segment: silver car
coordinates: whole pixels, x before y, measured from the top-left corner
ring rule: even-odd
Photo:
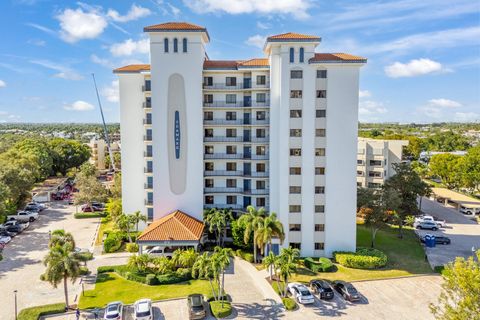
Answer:
[[[104,315],[104,319],[107,320],[120,320],[122,319],[123,307],[123,303],[119,301],[115,301],[117,302],[112,302],[107,305],[105,309]]]
[[[142,300],[137,300],[134,304],[134,320],[153,320],[153,317],[152,304],[150,299],[140,299]]]

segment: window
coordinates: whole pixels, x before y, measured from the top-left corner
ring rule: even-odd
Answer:
[[[363,160],[357,160],[357,165],[363,165],[364,164]]]
[[[290,118],[301,118],[302,116],[302,110],[290,110]]]
[[[325,187],[323,186],[316,186],[315,189],[315,194],[324,194],[325,192]]]
[[[325,227],[324,229],[325,225],[323,224],[315,224],[314,229],[315,231],[319,232],[324,231]]]
[[[227,188],[236,188],[237,186],[237,180],[235,179],[226,179],[226,184]]]
[[[146,108],[151,108],[151,97],[146,97],[146,100],[144,106]]]
[[[290,149],[290,156],[301,156],[301,149],[299,148],[294,148]]]
[[[289,231],[301,231],[301,224],[289,224]]]
[[[315,242],[317,243],[314,243],[315,250],[324,250],[324,243],[319,242]]]
[[[236,94],[226,94],[226,103],[236,103]]]
[[[229,154],[236,154],[237,152],[237,147],[235,146],[226,146],[226,153]]]
[[[301,137],[302,135],[302,129],[290,129],[290,137]]]
[[[371,165],[369,166],[380,166],[382,165],[382,161],[380,160],[370,160],[369,164]]]
[[[214,132],[212,128],[207,128],[205,129],[204,130],[204,136],[207,137],[213,137],[214,133],[213,135]]]
[[[301,186],[290,186],[289,189],[289,193],[292,194],[301,194]]]
[[[227,203],[228,204],[237,204],[237,196],[228,196],[226,197]]]
[[[237,163],[235,162],[227,162],[226,165],[227,171],[236,171],[237,169]]]
[[[289,205],[289,212],[292,213],[300,213],[301,211],[301,205]]]
[[[290,93],[290,98],[302,98],[302,90],[291,90]]]
[[[257,163],[256,166],[256,171],[259,172],[264,172],[266,171],[266,167],[264,163]]]
[[[327,78],[327,70],[317,70],[317,78]]]
[[[204,166],[205,167],[205,171],[213,171],[214,169],[214,163],[212,162],[206,162]]]
[[[368,184],[368,188],[380,188],[381,186],[381,184],[379,183],[375,183],[369,182]]]
[[[147,210],[147,219],[149,220],[153,220],[153,214],[154,212],[152,207],[148,207]]]
[[[325,173],[325,168],[323,167],[316,167],[315,170],[315,175],[324,175]]]
[[[186,53],[187,51],[187,39],[185,38],[184,37],[182,41],[183,43],[183,52]]]
[[[291,70],[291,79],[299,79],[303,78],[303,71],[301,70]]]
[[[289,168],[290,170],[290,175],[301,175],[301,167],[291,167]]]
[[[304,47],[300,48],[299,53],[299,62],[302,63],[304,62],[304,48],[302,48]]]
[[[290,63],[294,63],[294,48],[290,48],[289,51],[289,61]]]
[[[212,179],[205,179],[204,187],[207,188],[213,188],[214,186],[214,180]]]
[[[214,147],[212,146],[206,146],[204,147],[205,153],[206,154],[213,154],[214,152]]]
[[[204,86],[213,86],[213,77],[209,76],[208,77],[204,77]]]
[[[153,188],[153,177],[151,176],[147,176],[147,187],[149,188]]]
[[[326,98],[326,90],[317,90],[316,93],[316,97],[319,98]]]
[[[363,171],[359,170],[357,170],[357,176],[363,176]]]
[[[153,194],[152,192],[148,192],[147,195],[147,202],[149,205],[153,204]]]
[[[147,145],[146,148],[146,156],[148,157],[152,157],[153,153],[153,149],[152,145]]]
[[[266,184],[265,180],[257,180],[256,183],[256,189],[262,190],[266,189]]]
[[[207,94],[205,95],[204,96],[204,103],[213,103],[213,94]]]
[[[257,111],[256,114],[256,120],[265,120],[266,118],[266,112],[264,111]]]
[[[324,213],[325,209],[325,206],[323,205],[315,205],[315,213]]]
[[[226,129],[226,137],[237,137],[237,130],[233,128],[230,128]]]
[[[301,250],[301,243],[291,242],[290,241],[289,245],[292,249],[296,249]]]
[[[146,170],[147,169],[146,171],[149,173],[153,172],[153,161],[147,161],[147,166]]]
[[[236,86],[236,77],[226,77],[226,86]]]
[[[205,196],[205,204],[214,204],[214,196]]]
[[[213,112],[211,111],[205,111],[204,114],[204,120],[213,120]]]
[[[257,198],[256,201],[256,206],[259,207],[265,207],[265,202],[266,204],[265,198]]]
[[[261,138],[265,138],[266,136],[266,130],[264,129],[258,128],[260,129],[256,129],[256,137]]]
[[[361,182],[357,182],[357,187],[362,187],[362,183]]]
[[[236,114],[237,116],[236,112],[226,112],[226,120],[235,120],[237,119]]]
[[[173,50],[176,54],[178,51],[178,39],[176,38],[174,38],[173,43]]]
[[[326,110],[316,110],[316,118],[325,118],[326,116]]]
[[[257,93],[256,96],[256,102],[265,103],[266,101],[266,93]]]
[[[266,76],[264,75],[257,75],[256,77],[256,81],[257,85],[265,85],[266,83]]]
[[[256,149],[256,155],[266,155],[266,146],[257,146]]]
[[[151,91],[151,80],[145,80],[144,92],[145,91]],[[151,104],[151,100],[150,98],[150,102]]]
[[[316,148],[315,151],[315,156],[325,156],[325,148]]]
[[[370,171],[369,172],[369,177],[373,177],[380,178],[382,177],[382,172]]]
[[[152,139],[152,129],[146,129],[146,139],[147,141],[151,141]]]
[[[164,41],[164,52],[167,53],[169,52],[169,42],[168,38],[165,38]]]
[[[326,130],[324,129],[316,129],[315,134],[316,132],[316,137],[325,137],[326,133]]]

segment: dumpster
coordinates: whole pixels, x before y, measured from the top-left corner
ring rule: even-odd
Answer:
[[[425,235],[424,240],[425,238],[425,244],[426,246],[431,248],[435,247],[436,243],[435,242],[435,236],[430,234],[426,234],[428,235]]]

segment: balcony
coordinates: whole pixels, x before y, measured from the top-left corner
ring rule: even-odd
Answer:
[[[234,85],[228,85],[225,83],[214,83],[210,85],[207,84],[203,84],[203,89],[206,90],[239,90],[244,89],[244,84],[242,83],[237,83]]]
[[[241,193],[243,192],[243,188],[231,187],[215,187],[207,188],[208,187],[204,188],[204,193]]]
[[[251,124],[254,125],[268,125],[269,123],[269,118],[264,118],[266,119],[251,119]]]
[[[239,136],[235,137],[217,136],[212,136],[214,137],[204,137],[204,142],[242,142],[244,141],[243,137]]]
[[[269,137],[251,137],[251,141],[254,142],[269,142]]]
[[[252,103],[252,107],[266,107],[270,106],[270,100],[266,100],[264,101],[253,101]]]
[[[252,84],[252,88],[255,89],[268,89],[270,88],[270,84],[269,82],[265,82],[261,83],[253,82]]]
[[[265,155],[251,155],[250,159],[251,158],[253,160],[267,160],[269,159],[269,155],[267,154]]]
[[[152,136],[146,135],[144,135],[144,141],[152,141]]]
[[[245,208],[242,206],[244,205],[236,204],[204,204],[204,208],[207,209],[215,208],[220,209],[228,209],[237,210],[241,210],[245,211]]]
[[[152,206],[153,204],[153,200],[151,199],[145,199],[144,204],[148,206]]]
[[[204,102],[204,107],[209,108],[240,108],[244,106],[244,103],[241,101],[234,102],[218,101],[215,101],[211,102]]]
[[[251,195],[268,195],[269,193],[269,189],[250,189],[252,190],[245,191],[244,194]]]
[[[207,125],[240,125],[244,124],[244,120],[242,119],[229,120],[227,119],[213,119],[209,120],[204,120],[204,124]]]
[[[212,171],[204,171],[204,176],[241,176],[243,175],[243,171],[237,170],[237,171],[219,170],[214,170]]]
[[[144,185],[144,189],[153,189],[153,184],[151,184],[145,183]]]
[[[144,157],[151,158],[149,157],[153,157],[153,156],[152,152],[144,151]]]
[[[214,154],[204,154],[204,159],[243,159],[243,154],[239,153],[235,154],[217,153],[212,153]]]
[[[146,125],[151,125],[152,123],[152,119],[146,118],[147,119],[143,119],[143,124]]]
[[[269,172],[251,172],[247,174],[244,174],[244,176],[251,177],[269,177]]]
[[[152,106],[151,101],[146,101],[144,102],[143,103],[143,108],[145,108],[150,109]]]

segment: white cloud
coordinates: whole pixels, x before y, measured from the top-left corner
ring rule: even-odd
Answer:
[[[151,13],[150,9],[139,6],[135,5],[137,4],[132,4],[132,5],[130,9],[127,13],[126,15],[120,15],[118,11],[111,9],[108,10],[107,15],[109,17],[113,20],[117,22],[126,22],[136,20],[140,18],[145,17],[151,14]]]
[[[38,24],[32,23],[26,23],[26,25],[27,25],[41,31],[46,33],[50,35],[56,35],[56,33],[55,31],[51,29]]]
[[[248,38],[245,42],[248,45],[254,46],[259,48],[262,49],[265,43],[266,37],[257,34]]]
[[[90,57],[90,59],[92,62],[108,68],[113,68],[114,66],[114,65],[110,60],[105,58],[101,58],[94,54],[93,53]]]
[[[432,99],[428,101],[428,104],[431,106],[440,107],[453,108],[463,106],[459,102],[447,99],[441,98],[439,99]]]
[[[89,8],[89,11],[84,11],[81,7],[76,9],[66,9],[56,17],[60,22],[61,31],[60,32],[61,37],[65,42],[73,43],[83,39],[92,39],[96,38],[101,34],[107,26],[106,18],[93,8]]]
[[[266,30],[271,28],[271,24],[269,23],[262,22],[258,21],[256,25],[257,25],[257,28],[261,29]]]
[[[0,80],[0,88],[6,87],[6,82],[2,80]]]
[[[462,122],[471,122],[480,121],[480,114],[472,112],[468,112],[464,113],[465,112],[456,112],[454,116],[455,121]]]
[[[369,100],[365,100],[367,101],[361,101],[359,104],[359,114],[362,115],[383,114],[387,112],[387,110],[384,106],[383,103],[375,101]]]
[[[136,41],[128,38],[125,42],[113,44],[110,48],[110,52],[115,56],[129,56],[136,53],[140,53],[145,54],[149,53],[150,48],[148,39],[143,39]]]
[[[110,102],[119,102],[119,81],[117,80],[113,80],[115,81],[112,81],[110,86],[104,87],[102,90],[102,95]]]
[[[39,65],[52,70],[57,71],[59,72],[55,74],[52,76],[59,78],[65,79],[68,80],[82,80],[84,77],[80,74],[71,69],[70,67],[66,66],[46,60],[30,60],[29,62],[33,64]]]
[[[27,41],[28,44],[32,44],[32,45],[44,47],[46,45],[46,41],[38,39],[31,39]]]
[[[304,19],[310,16],[307,11],[311,6],[310,0],[240,0],[183,0],[184,4],[195,12],[197,13],[201,13],[224,12],[230,14],[248,14],[252,13],[269,14],[289,14],[298,19]]]
[[[437,72],[442,70],[442,65],[438,62],[428,59],[423,58],[421,59],[416,59],[412,60],[407,63],[396,62],[391,65],[385,67],[384,70],[387,76],[392,78],[407,77],[411,77],[428,74],[433,72]]]
[[[371,93],[367,90],[360,90],[359,93],[359,98],[364,98],[371,97]]]
[[[91,104],[84,101],[79,100],[69,105],[64,105],[64,109],[66,110],[75,111],[87,111],[95,109],[93,108],[95,107]]]
[[[178,8],[174,6],[169,3],[166,4],[169,6],[169,7],[173,16],[176,17],[178,17],[181,12],[182,11]]]

